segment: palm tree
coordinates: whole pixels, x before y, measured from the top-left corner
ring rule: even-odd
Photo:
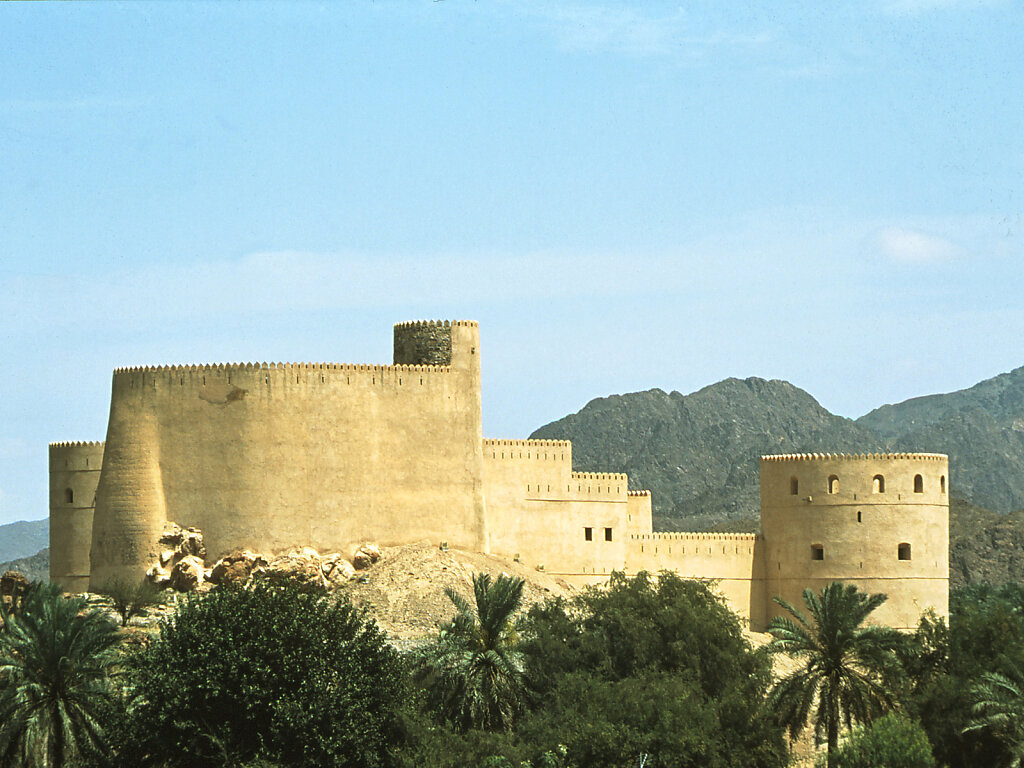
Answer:
[[[1010,667],[1011,676],[992,672],[984,673],[970,691],[974,702],[972,708],[973,718],[963,732],[988,729],[1005,745],[1011,758],[1010,768],[1020,768],[1024,759],[1024,677],[1017,668]]]
[[[432,704],[460,729],[475,727],[491,730],[510,728],[522,705],[524,693],[522,656],[516,649],[517,640],[512,624],[513,615],[521,607],[524,579],[501,574],[494,581],[488,573],[477,573],[473,579],[475,607],[452,588],[445,589],[457,612],[453,619],[441,628],[439,637],[419,653],[417,676],[426,689]]]
[[[0,764],[32,768],[39,766],[58,768],[79,762],[79,758],[102,747],[102,733],[98,720],[98,710],[108,698],[107,676],[112,660],[112,650],[118,641],[117,628],[107,617],[95,610],[87,611],[85,598],[65,598],[57,584],[34,584],[26,594],[19,615],[5,615],[6,630],[0,634]]]
[[[899,633],[889,628],[863,626],[866,618],[888,598],[885,594],[864,594],[854,586],[836,582],[824,587],[819,595],[808,589],[802,594],[812,620],[785,600],[775,598],[792,616],[778,616],[769,623],[768,632],[775,637],[768,647],[771,653],[783,653],[805,662],[800,668],[779,680],[769,693],[768,702],[793,738],[806,726],[813,708],[815,737],[820,740],[824,734],[828,751],[827,765],[832,768],[841,724],[850,730],[855,723],[866,723],[893,706],[888,676],[896,670],[895,649],[899,642]]]

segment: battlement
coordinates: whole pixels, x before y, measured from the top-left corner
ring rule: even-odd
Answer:
[[[651,497],[651,490],[627,490],[627,496],[640,497]]]
[[[571,442],[569,441],[534,439],[525,440],[487,439],[483,439],[483,446],[488,447],[529,448],[533,447],[538,448],[567,448],[571,447]]]
[[[651,532],[653,533],[631,534],[630,539],[640,541],[684,541],[707,542],[734,542],[738,541],[753,542],[758,538],[760,534],[750,533],[725,533],[703,532]]]
[[[101,448],[106,444],[102,441],[72,441],[68,442],[53,442],[49,443],[49,449],[78,448],[86,448],[84,447]]]
[[[445,365],[365,364],[330,363],[323,362],[293,363],[239,362],[230,363],[171,364],[167,365],[120,367],[114,369],[114,375],[144,373],[163,374],[206,373],[223,373],[237,371],[253,372],[260,371],[319,372],[327,370],[359,372],[393,372],[442,373],[450,372],[451,368]]]
[[[450,320],[416,320],[396,323],[393,328],[410,329],[432,327],[465,327],[478,328],[478,322],[474,321],[460,320],[448,321]]]
[[[601,473],[579,472],[572,472],[570,477],[574,480],[591,480],[596,481],[605,480],[627,482],[627,475],[623,473]]]
[[[794,454],[762,455],[761,462],[802,461],[837,460],[924,460],[943,461],[948,459],[947,454],[931,453],[856,453],[852,454],[840,453],[798,453]]]

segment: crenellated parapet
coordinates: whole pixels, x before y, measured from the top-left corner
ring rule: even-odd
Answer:
[[[428,327],[458,327],[479,328],[478,321],[460,320],[415,320],[413,321],[405,321],[394,324],[394,328],[409,329],[416,329]]]
[[[572,480],[589,481],[611,481],[626,482],[628,478],[627,474],[623,473],[605,473],[577,472],[573,471],[571,475]]]
[[[174,374],[215,373],[274,371],[301,372],[340,371],[365,372],[413,372],[442,373],[450,371],[450,367],[445,365],[365,364],[332,363],[324,362],[286,363],[278,362],[240,362],[236,363],[211,363],[121,367],[115,368],[114,374],[131,373]]]
[[[683,532],[672,532],[662,531],[634,535],[630,538],[637,540],[670,541],[719,542],[733,542],[737,541],[752,542],[758,538],[758,534],[752,533]]]
[[[945,461],[949,459],[946,454],[913,452],[909,453],[805,453],[761,455],[761,461],[766,462],[842,460],[860,461],[867,460],[910,460],[933,461]]]

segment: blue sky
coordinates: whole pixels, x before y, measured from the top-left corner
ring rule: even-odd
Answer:
[[[8,370],[0,394],[0,523],[46,515],[46,443],[104,438],[112,368],[121,365],[230,361],[389,362],[392,323],[418,318],[466,318],[481,322],[486,435],[518,438],[600,396],[655,387],[689,392],[728,376],[782,378],[808,390],[832,411],[854,418],[883,403],[966,386],[1024,364],[1024,221],[1024,8],[1012,0],[866,0],[854,3],[736,3],[442,2],[294,3],[2,4],[0,19],[0,330]]]

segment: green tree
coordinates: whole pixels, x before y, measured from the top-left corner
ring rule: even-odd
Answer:
[[[923,617],[917,632],[908,637],[902,653],[912,687],[902,695],[905,708],[927,730],[937,762],[952,768],[1008,765],[1013,758],[1008,745],[992,728],[971,728],[975,698],[972,694],[976,683],[987,673],[1001,674],[1012,680],[1019,680],[1014,670],[1024,669],[1024,586],[1012,583],[996,588],[985,585],[974,585],[951,591],[949,622],[930,616]]]
[[[159,637],[127,660],[124,708],[110,729],[116,764],[127,766],[238,766],[246,763],[365,768],[386,765],[395,736],[396,713],[404,694],[401,660],[372,621],[345,601],[286,583],[258,582],[250,588],[222,586],[205,595],[190,596],[160,627]]]
[[[654,579],[644,572],[632,578],[615,573],[606,587],[590,589],[570,601],[556,600],[532,607],[520,628],[530,694],[530,711],[523,718],[516,734],[536,763],[542,753],[564,743],[567,763],[580,768],[636,768],[639,755],[648,755],[649,766],[713,766],[717,768],[771,768],[785,764],[787,756],[782,731],[762,705],[770,680],[770,660],[766,654],[754,652],[743,634],[740,621],[708,585],[663,571]]]
[[[832,768],[841,726],[851,729],[855,723],[867,724],[894,705],[892,686],[898,664],[895,651],[901,641],[898,633],[888,628],[863,625],[869,615],[887,599],[886,595],[861,593],[855,586],[835,582],[824,587],[819,595],[808,589],[802,593],[810,618],[785,600],[775,599],[793,617],[781,616],[772,619],[767,630],[774,638],[768,647],[771,653],[783,653],[804,662],[800,668],[778,681],[769,694],[768,704],[793,737],[802,731],[813,713],[815,737],[827,741],[828,767]]]
[[[889,713],[879,718],[867,726],[854,732],[848,741],[837,750],[834,759],[837,768],[934,768],[935,762],[927,735],[919,724],[895,713]]]
[[[512,726],[523,705],[523,664],[513,624],[514,616],[521,606],[524,579],[501,574],[494,581],[488,573],[478,573],[473,577],[474,606],[450,587],[445,591],[457,610],[454,618],[440,629],[438,638],[420,651],[416,663],[416,677],[426,690],[429,703],[461,730],[475,727],[488,730],[507,729]]]
[[[52,584],[33,584],[24,596],[18,614],[4,616],[6,630],[0,633],[0,764],[14,766],[45,766],[53,768],[77,764],[87,756],[104,749],[104,736],[97,716],[109,696],[108,673],[114,660],[113,650],[119,640],[116,625],[98,611],[88,610],[85,598],[64,596],[59,586]]]
[[[1008,751],[1010,768],[1019,768],[1024,760],[1024,684],[1019,670],[1014,670],[1013,677],[993,672],[984,673],[970,691],[973,702],[971,722],[964,731],[988,729],[1002,742]]]

